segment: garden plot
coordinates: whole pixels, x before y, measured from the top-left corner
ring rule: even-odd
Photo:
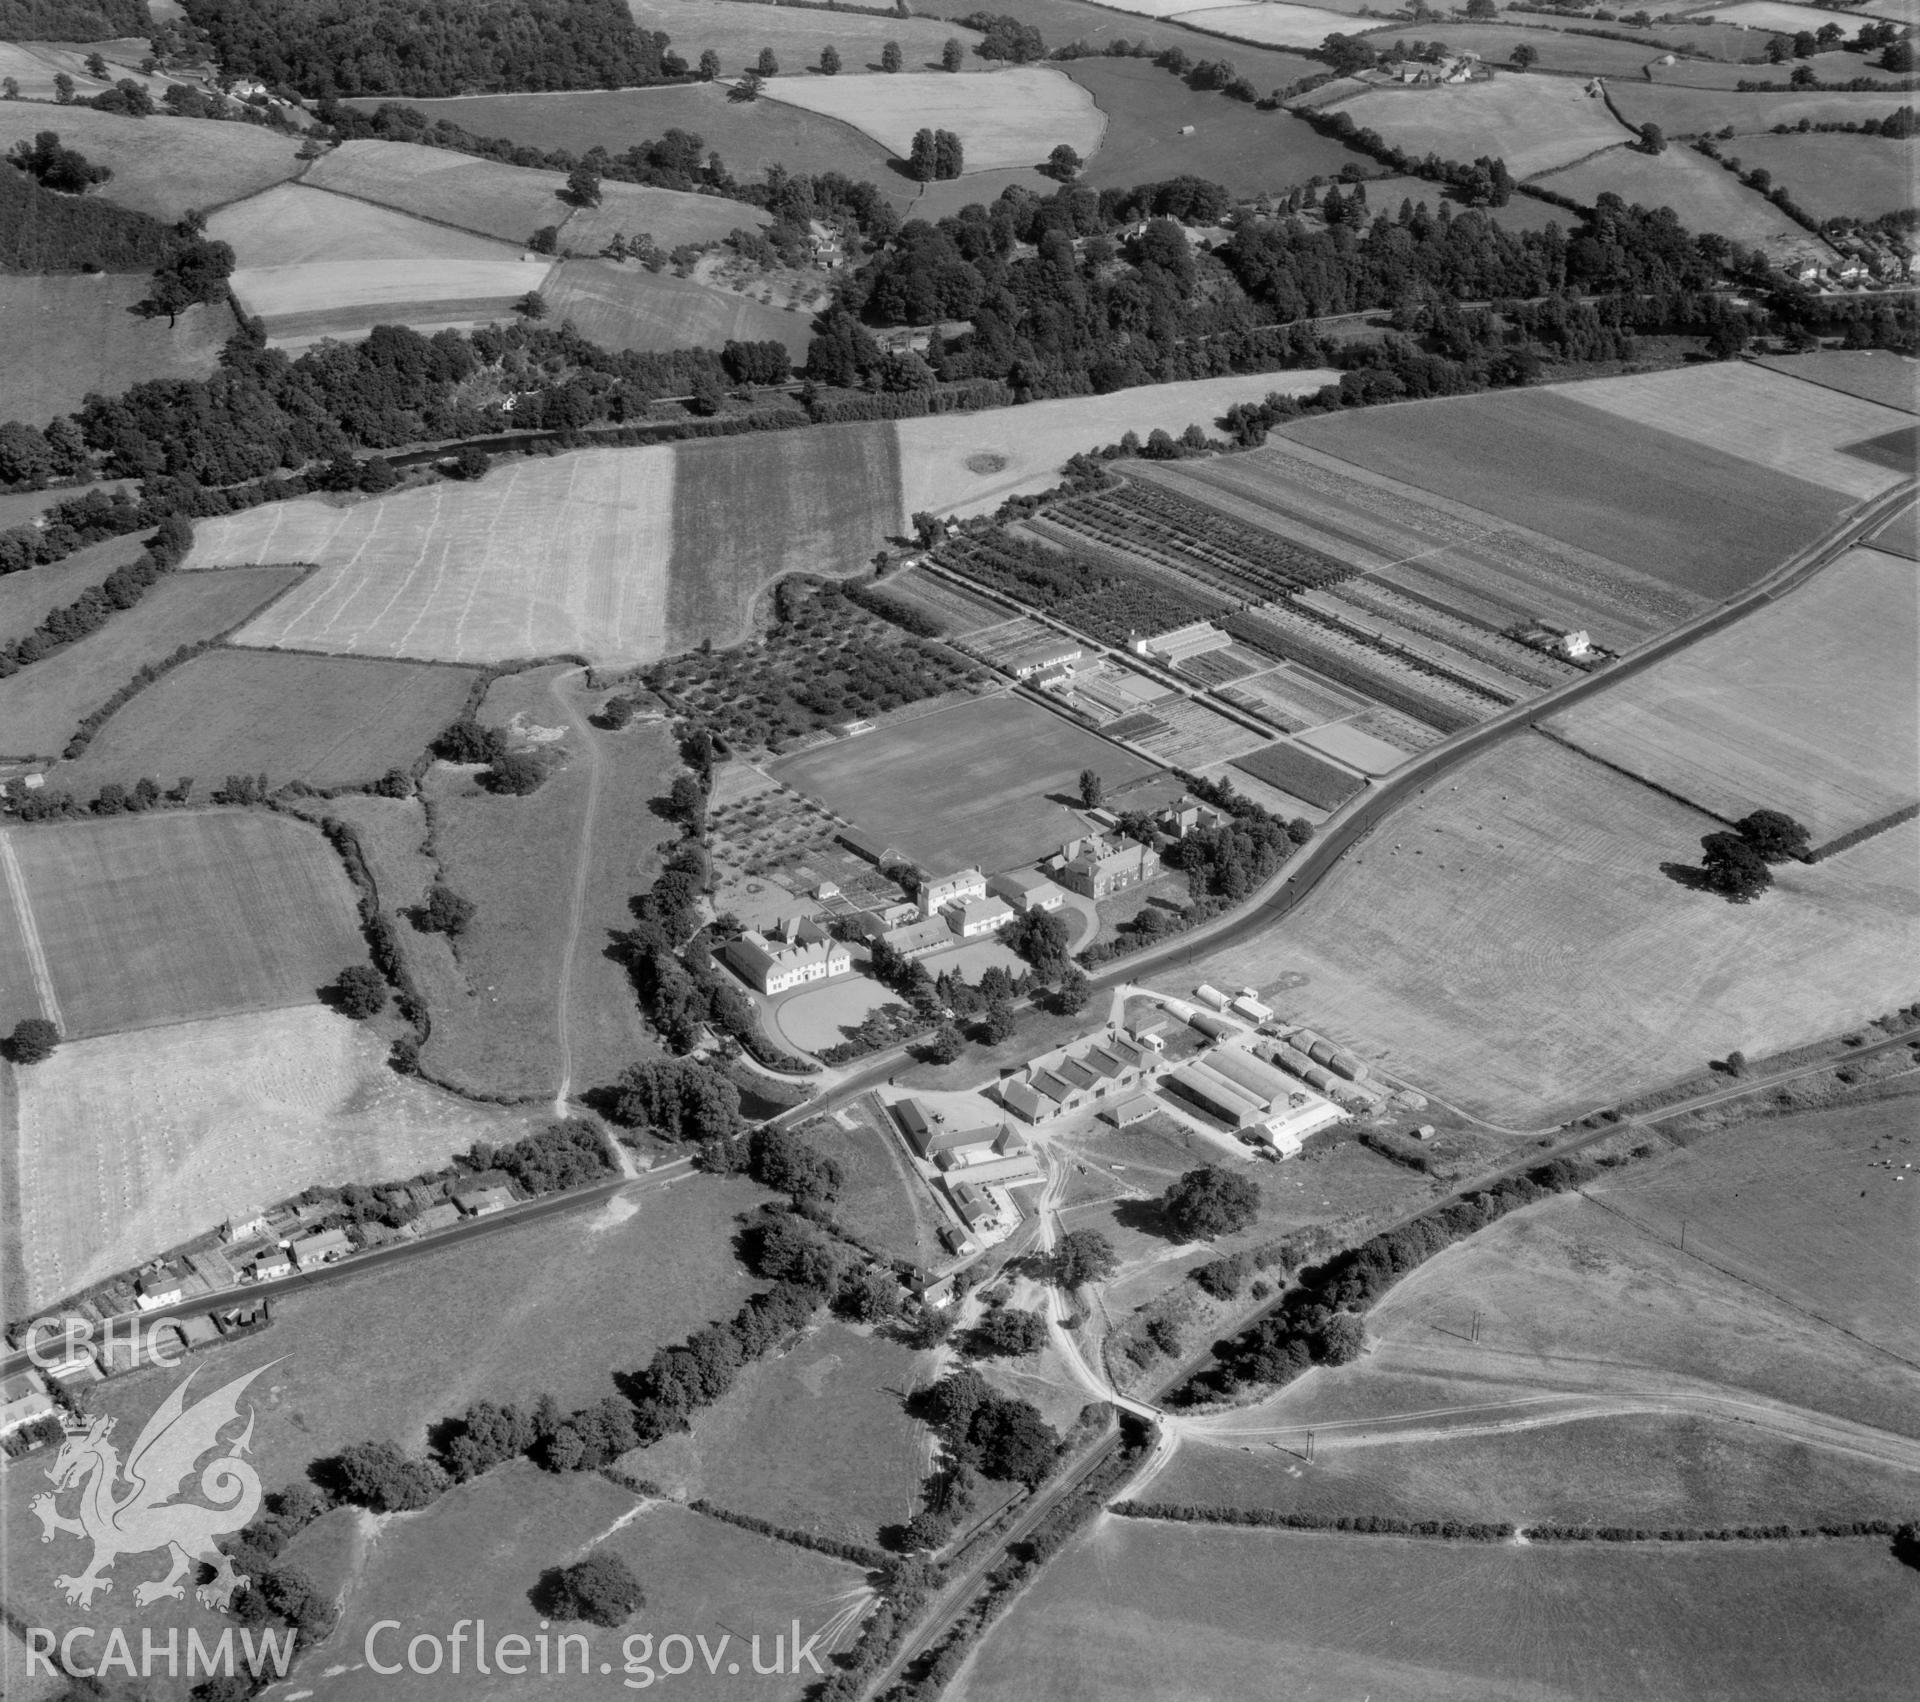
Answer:
[[[239,269],[230,284],[248,314],[263,321],[270,342],[298,349],[326,337],[356,337],[381,324],[405,323],[424,333],[450,328],[463,329],[510,317],[519,298],[541,287],[553,266],[548,260],[529,262],[515,256],[502,259],[401,259],[324,262]]]
[[[1047,490],[1058,484],[1061,466],[1075,453],[1118,442],[1130,429],[1144,437],[1158,426],[1177,434],[1191,422],[1213,431],[1217,419],[1236,403],[1260,401],[1272,392],[1306,396],[1341,377],[1331,368],[1295,372],[1252,374],[1123,389],[1101,396],[1052,400],[978,413],[931,416],[896,423],[902,474],[902,529],[915,511],[967,516],[991,512],[1010,496]]]
[[[1789,596],[1669,658],[1637,678],[1630,691],[1608,692],[1546,723],[1557,736],[1729,821],[1760,807],[1784,810],[1808,828],[1815,847],[1920,801],[1920,734],[1914,696],[1914,661],[1920,650],[1920,572],[1910,560],[1871,549],[1851,551]]]
[[[1106,120],[1089,93],[1059,71],[1047,66],[1021,66],[969,78],[861,74],[808,78],[778,77],[767,84],[762,95],[849,123],[903,159],[910,153],[913,136],[922,128],[944,128],[960,136],[968,173],[1039,164],[1055,146],[1064,143],[1084,158],[1096,153]]]
[[[1910,823],[1814,866],[1779,865],[1772,892],[1744,906],[1692,888],[1662,868],[1697,865],[1701,838],[1719,822],[1543,737],[1526,737],[1471,759],[1439,790],[1395,812],[1277,928],[1181,967],[1179,985],[1272,985],[1279,965],[1307,980],[1274,990],[1271,1001],[1299,1019],[1346,1037],[1368,1059],[1478,1115],[1512,1128],[1542,1127],[1671,1081],[1734,1049],[1758,1056],[1861,1023],[1912,998],[1912,965],[1920,955],[1920,895],[1913,880],[1920,828]]]
[[[1630,205],[1671,209],[1688,230],[1714,233],[1741,244],[1762,248],[1776,260],[1802,254],[1824,259],[1827,252],[1820,241],[1731,172],[1691,149],[1671,148],[1652,156],[1624,140],[1619,145],[1560,170],[1543,173],[1532,181],[1590,207],[1602,193],[1612,192]]]
[[[1367,699],[1345,692],[1294,667],[1283,667],[1225,687],[1222,696],[1289,733],[1343,718],[1367,706]]]
[[[1121,732],[1122,722],[1109,729],[1117,737],[1124,737],[1170,767],[1197,771],[1241,756],[1263,743],[1263,735],[1211,710],[1192,698],[1176,697],[1155,703],[1149,714],[1158,727],[1140,732]]]
[[[1334,810],[1364,789],[1366,782],[1361,775],[1290,742],[1278,741],[1248,755],[1237,757],[1233,766],[1323,810]]]
[[[1340,106],[1359,126],[1371,129],[1415,158],[1434,152],[1444,159],[1463,160],[1498,151],[1517,180],[1562,166],[1629,138],[1602,99],[1588,96],[1578,78],[1501,75],[1489,81],[1435,87],[1381,88],[1360,95]]]
[[[598,207],[577,209],[559,196],[566,180],[563,173],[519,167],[443,149],[385,140],[347,141],[311,165],[304,183],[522,244],[545,226],[561,226],[563,248],[595,254],[615,232],[651,234],[663,247],[720,240],[735,228],[762,226],[770,221],[765,211],[721,198],[606,181]]]
[[[1654,427],[1753,464],[1863,500],[1885,492],[1911,474],[1848,454],[1849,447],[1913,427],[1912,414],[1821,386],[1807,384],[1780,372],[1741,362],[1720,362],[1674,371],[1595,380],[1566,387],[1562,396],[1645,427]]]
[[[435,1166],[482,1139],[499,1139],[502,1117],[392,1072],[384,1040],[367,1028],[312,1004],[71,1041],[45,1063],[18,1073],[20,1212],[29,1290],[9,1302],[16,1313],[61,1298],[228,1220],[241,1221],[307,1187],[406,1175]]]
[[[258,268],[285,270],[312,264],[337,264],[356,261],[517,261],[522,246],[300,183],[279,185],[222,209],[209,220],[208,236],[234,247],[236,267],[243,272]]]
[[[1342,723],[1330,725],[1303,734],[1297,742],[1367,775],[1378,776],[1389,772],[1407,761],[1407,753],[1355,725]]]

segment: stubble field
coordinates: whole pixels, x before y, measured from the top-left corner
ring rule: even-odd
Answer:
[[[1272,995],[1284,1010],[1475,1114],[1509,1126],[1531,1129],[1665,1082],[1735,1048],[1759,1055],[1872,1017],[1911,998],[1911,964],[1920,947],[1920,902],[1913,879],[1919,829],[1895,829],[1812,868],[1785,864],[1761,901],[1740,906],[1682,885],[1661,868],[1697,864],[1700,837],[1720,824],[1541,737],[1478,756],[1441,790],[1393,816],[1274,933],[1206,957],[1180,973],[1179,984],[1271,984],[1280,965],[1307,978]]]
[[[1492,81],[1437,87],[1376,89],[1341,104],[1339,110],[1417,158],[1433,151],[1446,159],[1470,159],[1489,150],[1497,137],[1498,151],[1517,180],[1560,167],[1629,138],[1601,100],[1587,96],[1578,79],[1499,74]]]
[[[22,1186],[20,1223],[26,1290],[8,1297],[11,1316],[51,1302],[231,1219],[237,1223],[309,1186],[402,1177],[436,1166],[480,1140],[500,1140],[507,1120],[500,1111],[466,1104],[389,1070],[384,1041],[365,1027],[312,1004],[79,1040],[62,1046],[47,1063],[19,1071],[18,1158]]]
[[[1806,826],[1816,847],[1920,800],[1920,723],[1913,692],[1914,657],[1920,653],[1920,585],[1913,562],[1875,550],[1851,550],[1806,586],[1649,670],[1626,691],[1608,693],[1545,723],[1557,736],[1731,822],[1758,808],[1782,809]]]
[[[0,835],[0,856],[11,901],[0,916],[0,957],[10,989],[38,986],[43,1007],[50,987],[62,1034],[75,1038],[312,1002],[320,986],[366,956],[347,882],[331,849],[319,833],[285,817],[238,811],[172,812],[12,828]]]
[[[209,791],[229,773],[267,774],[273,787],[296,781],[320,788],[370,782],[395,767],[409,768],[433,737],[459,714],[475,675],[459,667],[219,648],[174,669],[108,722],[78,762],[60,767],[54,782],[91,797],[104,780],[133,781],[150,774],[169,787],[178,775],[191,774]]]
[[[0,681],[0,744],[7,747],[0,755],[52,757],[62,750],[80,722],[147,665],[162,661],[179,649],[229,631],[295,581],[305,571],[297,566],[270,566],[203,575],[170,574],[149,589],[135,608],[116,612],[103,628]]]
[[[1237,1702],[1324,1690],[1387,1702],[1479,1702],[1493,1694],[1517,1700],[1735,1696],[1778,1702],[1839,1693],[1865,1701],[1900,1696],[1920,1642],[1914,1619],[1903,1612],[1910,1577],[1879,1541],[1793,1545],[1713,1544],[1651,1549],[1603,1544],[1517,1547],[1135,1523],[1106,1515],[1049,1567],[983,1643],[950,1691],[956,1702],[998,1702],[1042,1693],[1058,1702],[1141,1702],[1173,1695]]]
[[[232,334],[235,319],[226,305],[201,304],[186,309],[171,328],[164,318],[143,318],[134,309],[151,291],[150,275],[102,274],[0,276],[0,344],[8,353],[0,372],[0,416],[40,425],[79,406],[90,391],[113,395],[144,380],[206,377],[213,369],[219,349]]]

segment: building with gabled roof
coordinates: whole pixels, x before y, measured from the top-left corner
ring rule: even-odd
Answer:
[[[927,878],[921,885],[918,897],[921,917],[931,917],[950,905],[986,898],[988,894],[985,877],[978,868],[970,867],[943,876]]]
[[[1014,911],[1004,899],[996,896],[985,896],[955,902],[944,907],[942,911],[956,935],[964,941],[990,934],[1013,919]]]
[[[1063,889],[1036,869],[1029,868],[1005,872],[994,876],[988,883],[990,893],[1004,900],[1016,911],[1023,913],[1033,910],[1053,911],[1059,909],[1066,901],[1067,895]]]
[[[1130,839],[1118,842],[1096,835],[1068,842],[1043,866],[1052,879],[1071,892],[1097,900],[1148,879],[1158,860],[1152,848]]]
[[[756,990],[769,996],[800,985],[852,972],[852,952],[809,918],[797,918],[763,933],[751,929],[722,947],[722,958]]]

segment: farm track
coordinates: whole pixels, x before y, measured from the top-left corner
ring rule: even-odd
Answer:
[[[33,912],[30,895],[10,835],[0,831],[0,866],[15,914],[43,1015],[64,1033],[64,1019],[53,984],[49,965]]]
[[[562,688],[562,682],[574,676],[572,672],[556,676],[549,684],[550,695],[579,736],[588,766],[587,793],[583,815],[566,939],[557,979],[556,1038],[560,1061],[560,1077],[553,1103],[554,1115],[564,1117],[572,1083],[573,1065],[570,1026],[574,965],[583,924],[592,867],[592,849],[602,787],[604,758],[591,728]],[[574,670],[584,678],[586,671]]]

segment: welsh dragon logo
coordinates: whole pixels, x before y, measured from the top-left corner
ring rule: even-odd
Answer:
[[[243,1529],[261,1506],[261,1484],[254,1467],[245,1461],[254,1427],[250,1406],[244,1431],[198,1473],[198,1491],[210,1505],[182,1498],[201,1458],[221,1445],[220,1432],[239,1419],[240,1393],[267,1367],[263,1365],[186,1407],[185,1398],[193,1373],[176,1385],[147,1421],[124,1464],[110,1440],[117,1421],[104,1415],[67,1423],[67,1434],[47,1475],[57,1491],[35,1497],[31,1508],[43,1525],[43,1543],[61,1533],[92,1540],[92,1560],[81,1574],[55,1577],[68,1602],[88,1609],[96,1592],[112,1592],[113,1580],[102,1575],[122,1555],[166,1549],[173,1564],[164,1578],[140,1582],[133,1591],[136,1606],[146,1607],[163,1598],[185,1599],[184,1577],[201,1563],[211,1567],[216,1575],[195,1593],[202,1606],[224,1610],[248,1580],[215,1545],[215,1537]],[[79,1494],[77,1519],[59,1512],[56,1496],[72,1488]]]

